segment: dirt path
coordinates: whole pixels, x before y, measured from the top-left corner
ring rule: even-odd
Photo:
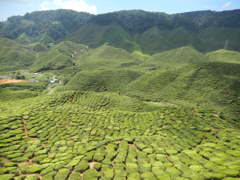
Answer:
[[[58,87],[50,88],[48,89],[48,93],[49,95],[54,93],[58,88],[61,88],[57,86]]]
[[[27,80],[23,80],[13,79],[0,79],[0,84],[5,84],[14,83],[27,82]]]
[[[149,101],[145,101],[145,103],[149,103],[161,106],[175,107],[177,106],[177,105],[167,102],[157,102]]]
[[[29,137],[28,134],[27,124],[26,120],[23,119],[22,122],[23,127],[24,131],[24,134],[28,137]]]

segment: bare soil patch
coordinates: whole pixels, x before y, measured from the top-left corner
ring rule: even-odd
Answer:
[[[1,162],[7,163],[11,162],[9,159],[2,157],[0,159]]]
[[[25,161],[18,163],[18,166],[22,165],[26,165],[32,167],[30,166],[36,165],[38,164],[34,162],[33,163],[30,159],[29,161]]]
[[[0,79],[0,84],[5,84],[14,83],[27,82],[27,80],[23,80],[13,79]]]
[[[90,163],[89,161],[89,168],[92,169],[95,167],[93,166],[97,163],[95,161],[91,161]]]

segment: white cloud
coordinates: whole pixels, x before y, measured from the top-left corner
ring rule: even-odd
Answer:
[[[227,7],[231,6],[232,2],[231,1],[227,1],[229,2],[224,3],[221,8],[224,9],[229,8]]]
[[[96,14],[97,10],[96,6],[87,4],[84,0],[46,0],[41,3],[41,7],[40,10],[44,10],[59,9],[69,9],[82,12],[87,12],[91,13]]]

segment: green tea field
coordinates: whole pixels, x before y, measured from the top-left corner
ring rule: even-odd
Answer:
[[[240,0],[207,0],[201,1],[185,0],[152,1],[57,0],[0,0],[0,180],[240,180],[240,8]],[[144,10],[137,10],[142,6]]]
[[[230,180],[239,179],[240,171],[240,126],[233,122],[227,122],[214,112],[197,109],[188,109],[176,107],[167,107],[150,104],[133,103],[131,99],[125,99],[122,105],[128,109],[121,109],[119,104],[124,97],[110,93],[63,92],[55,94],[57,95],[32,98],[31,101],[21,100],[15,103],[0,104],[1,116],[1,125],[0,148],[1,157],[0,180],[7,180],[13,178],[18,180],[22,179],[31,180],[39,179],[74,180],[93,180],[97,179],[108,180],[120,180],[131,179],[155,180],[220,179]]]

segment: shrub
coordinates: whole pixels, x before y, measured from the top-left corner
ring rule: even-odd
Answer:
[[[84,179],[89,180],[87,179],[91,180],[89,179],[93,180],[97,180],[98,178],[99,177],[100,177],[99,171],[98,173],[95,169],[90,169],[86,171],[85,171],[83,175]]]
[[[155,176],[150,172],[146,172],[142,174],[141,173],[141,178],[144,180],[157,180]]]
[[[75,172],[71,173],[68,179],[69,180],[80,180],[81,178],[81,174],[78,172]]]
[[[11,180],[14,176],[14,174],[3,174],[5,175],[0,175],[0,179],[3,180]]]
[[[69,170],[65,168],[61,169],[59,169],[54,179],[57,180],[65,180],[67,177],[69,173]]]
[[[74,169],[77,171],[83,172],[89,168],[89,165],[87,160],[81,160],[78,165],[76,165]]]
[[[55,175],[56,175],[56,172],[54,171],[51,172],[43,176],[42,177],[43,180],[53,180]]]
[[[29,174],[33,173],[37,173],[41,171],[44,167],[41,165],[39,165],[35,164],[30,166],[28,165],[22,164],[18,166],[20,167],[19,168],[22,173],[31,173]]]

